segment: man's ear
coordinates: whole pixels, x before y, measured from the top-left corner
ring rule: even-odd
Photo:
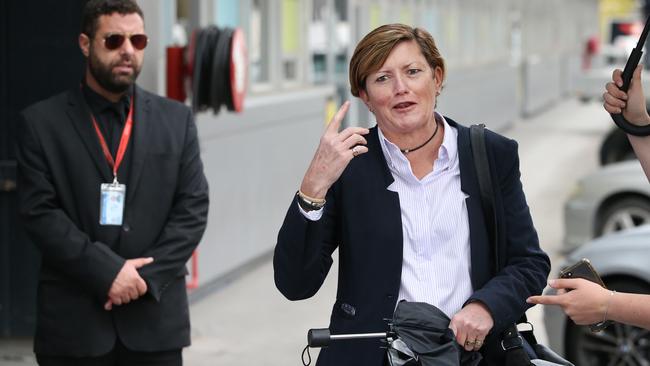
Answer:
[[[86,34],[82,33],[81,33],[78,38],[79,46],[81,50],[85,57],[88,57],[89,55],[90,40],[88,36]]]

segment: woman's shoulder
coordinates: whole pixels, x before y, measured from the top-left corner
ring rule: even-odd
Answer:
[[[518,145],[517,141],[506,136],[486,128],[485,130],[486,144],[491,148],[497,153],[501,151],[506,152],[516,151],[518,149]]]
[[[491,130],[488,125],[485,129],[485,138],[488,149],[493,150],[498,153],[501,152],[516,151],[518,146],[516,140],[510,138],[500,133]],[[479,123],[459,123],[446,116],[444,118],[450,126],[457,129],[459,133],[459,137],[465,136],[469,140],[469,132],[472,125],[475,125]]]

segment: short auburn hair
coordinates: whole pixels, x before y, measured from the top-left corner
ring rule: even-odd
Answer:
[[[395,46],[401,42],[406,41],[415,41],[419,47],[426,60],[434,71],[439,66],[442,71],[443,81],[445,74],[445,63],[439,51],[431,34],[422,28],[414,28],[407,25],[395,23],[383,25],[375,29],[366,35],[357,45],[350,61],[349,74],[349,78],[351,93],[354,97],[359,97],[361,90],[366,90],[366,80],[369,75],[379,69],[384,63]]]

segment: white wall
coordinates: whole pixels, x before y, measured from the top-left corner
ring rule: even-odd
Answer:
[[[211,112],[201,113],[196,116],[205,171],[210,187],[210,209],[207,229],[199,248],[199,284],[204,285],[271,251],[276,242],[277,234],[292,197],[298,189],[304,173],[315,151],[324,128],[326,99],[335,93],[332,87],[321,87],[248,98],[245,103],[244,112],[240,114],[222,112],[215,116]]]

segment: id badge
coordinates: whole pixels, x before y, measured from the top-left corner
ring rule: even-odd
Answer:
[[[101,184],[100,209],[100,225],[122,225],[126,188],[125,184],[113,183],[109,183]]]

